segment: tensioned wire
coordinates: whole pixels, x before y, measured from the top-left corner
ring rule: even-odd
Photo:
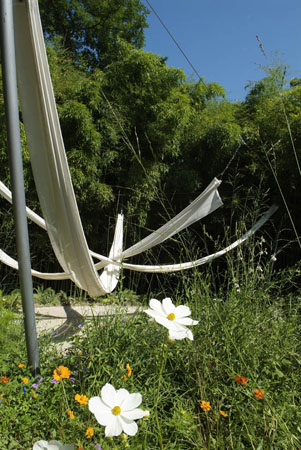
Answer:
[[[206,83],[205,83],[195,67],[192,63],[179,44],[173,35],[169,30],[159,15],[148,0],[145,0],[146,2],[153,12],[158,19],[161,24],[164,28],[173,41],[184,57],[194,72],[197,76],[200,82],[201,82],[207,87]]]

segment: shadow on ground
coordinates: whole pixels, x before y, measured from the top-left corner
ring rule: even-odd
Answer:
[[[65,322],[60,326],[56,329],[55,329],[51,338],[51,341],[56,342],[60,342],[65,340],[78,332],[79,325],[83,325],[85,320],[84,316],[79,313],[73,309],[70,305],[62,305],[65,311],[67,318]]]

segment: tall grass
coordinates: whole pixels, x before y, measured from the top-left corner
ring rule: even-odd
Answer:
[[[31,449],[34,441],[55,439],[75,444],[76,448],[95,449],[98,442],[103,450],[129,448],[134,450],[238,449],[299,449],[301,445],[300,412],[301,385],[300,332],[300,291],[292,286],[283,296],[281,288],[296,276],[292,271],[285,274],[285,280],[275,274],[271,280],[272,254],[262,238],[256,237],[246,247],[227,257],[227,281],[217,289],[213,289],[211,268],[186,274],[176,289],[169,285],[156,296],[160,299],[169,295],[176,304],[186,304],[190,306],[193,318],[199,320],[199,325],[193,327],[194,341],[182,341],[168,342],[166,329],[151,321],[143,312],[129,317],[121,305],[119,314],[104,318],[96,317],[86,322],[81,332],[70,340],[71,346],[66,354],[59,353],[46,336],[40,339],[41,365],[41,381],[37,390],[31,386],[36,380],[31,378],[28,368],[19,368],[17,363],[25,363],[25,345],[19,337],[23,331],[7,320],[0,347],[0,378],[7,375],[9,383],[0,383],[2,398],[1,404],[0,449]],[[101,387],[108,382],[119,388],[123,387],[132,392],[141,392],[143,399],[142,408],[150,411],[150,418],[138,421],[139,431],[135,437],[104,438],[104,428],[98,424],[86,405],[80,405],[74,398],[76,392],[90,397],[100,394]],[[74,383],[64,379],[60,384],[51,384],[54,369],[62,364],[71,370]],[[129,291],[120,291],[116,297],[126,305]],[[127,362],[133,370],[131,376],[125,379]],[[210,402],[210,410],[204,411],[201,406],[202,401]],[[264,390],[263,398],[256,398],[254,389]],[[85,434],[88,427],[94,428],[94,435],[90,438]],[[238,384],[236,376],[247,378],[246,384]],[[18,337],[8,333],[8,323]],[[68,408],[74,412],[74,420],[67,414]],[[1,320],[5,320],[4,313],[7,309],[1,308]],[[24,386],[23,377],[28,377],[30,381]],[[147,306],[149,298],[142,300]]]

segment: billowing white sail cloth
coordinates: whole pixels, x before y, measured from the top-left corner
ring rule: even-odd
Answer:
[[[98,275],[85,238],[75,198],[64,148],[51,81],[41,25],[37,0],[27,0],[22,2],[14,1],[15,38],[18,81],[22,112],[30,153],[31,162],[36,186],[43,215],[54,252],[62,268],[79,287],[87,291],[92,295],[101,295],[108,292]]]
[[[136,255],[153,247],[159,243],[161,243],[192,224],[219,208],[223,204],[218,192],[217,189],[221,182],[219,179],[214,178],[208,186],[196,199],[177,215],[167,223],[154,232],[149,235],[141,241],[124,251],[121,255],[125,258]]]
[[[161,243],[190,225],[214,211],[223,204],[217,190],[222,181],[214,178],[204,191],[189,205],[177,215],[161,227],[128,249],[123,252],[121,242],[118,246],[114,243],[111,250],[110,255],[114,253],[114,259],[119,260],[129,256],[136,255]],[[42,228],[46,230],[46,225],[44,219],[27,207],[26,209],[27,217]],[[98,271],[108,264],[111,264],[112,256],[106,257],[90,250],[90,255],[102,261],[102,263],[98,263],[96,267]],[[0,194],[12,204],[12,193],[0,180]],[[118,236],[121,236],[121,220],[118,216],[115,232],[114,242],[115,242]],[[119,254],[117,250],[119,248]]]
[[[177,264],[163,265],[141,265],[129,264],[124,262],[114,261],[100,255],[94,252],[90,253],[97,258],[105,260],[111,264],[116,266],[135,271],[153,273],[164,273],[173,272],[190,269],[207,263],[227,253],[228,251],[232,250],[245,241],[261,228],[265,223],[275,212],[279,206],[273,205],[245,234],[224,249],[194,261]],[[41,278],[50,280],[57,279],[65,279],[70,277],[64,273],[43,273],[33,270],[32,271],[32,275]],[[18,269],[18,263],[1,250],[0,251],[0,261],[15,269]],[[98,269],[103,267],[103,261],[94,266]]]

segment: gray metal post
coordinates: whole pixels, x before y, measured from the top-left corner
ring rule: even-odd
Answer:
[[[1,26],[1,51],[3,84],[6,116],[8,148],[11,178],[14,216],[15,222],[16,242],[19,266],[19,270],[23,309],[28,360],[28,364],[32,369],[32,373],[35,374],[39,372],[39,356],[33,298],[33,290],[30,257],[24,185],[23,168],[20,135],[18,102],[16,68],[14,37],[13,10],[12,0],[0,0]]]

